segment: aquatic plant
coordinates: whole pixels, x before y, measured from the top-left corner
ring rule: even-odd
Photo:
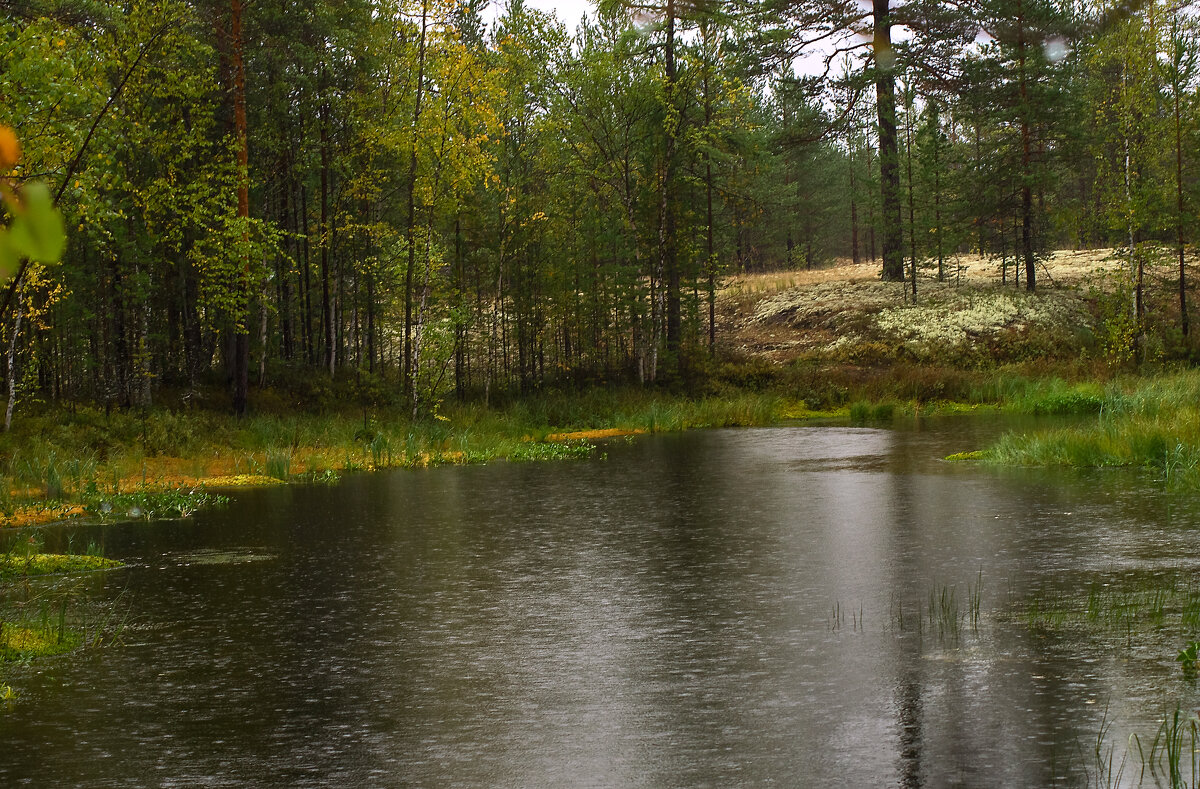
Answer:
[[[84,493],[83,504],[89,513],[100,518],[125,517],[136,519],[183,518],[191,515],[199,509],[228,503],[228,497],[206,492],[202,487],[156,489],[144,489],[123,493],[104,494],[93,487]]]
[[[1173,712],[1165,716],[1155,736],[1147,763],[1152,775],[1158,775],[1164,761],[1169,785],[1173,789],[1180,789],[1200,786],[1200,753],[1197,749],[1197,743],[1200,738],[1200,729],[1194,716],[1185,717],[1177,705]],[[1185,753],[1188,769],[1184,769]],[[1190,782],[1184,778],[1190,773]]]
[[[24,660],[60,654],[71,651],[81,645],[82,639],[80,635],[62,627],[46,624],[34,626],[9,622],[0,622],[0,661]]]
[[[577,459],[588,457],[595,449],[594,445],[586,442],[575,441],[541,443],[537,442],[529,442],[519,443],[513,446],[507,455],[507,459],[514,461],[535,461]]]
[[[1065,415],[1098,414],[1103,409],[1104,401],[1102,397],[1086,392],[1075,390],[1062,393],[1057,393],[1035,400],[1028,404],[1028,412],[1037,415]]]
[[[1200,659],[1200,641],[1191,641],[1180,650],[1176,657],[1176,661],[1180,663],[1182,671],[1186,676],[1195,677]]]
[[[974,585],[968,584],[968,614],[971,626],[973,632],[977,632],[979,628],[981,608],[982,592],[982,567],[978,572],[976,581]]]
[[[849,417],[851,422],[855,424],[861,424],[866,422],[870,419],[871,409],[871,405],[866,402],[860,401],[851,404],[849,408]]]
[[[852,423],[859,424],[870,422],[891,422],[895,417],[898,407],[894,402],[884,402],[874,403],[863,401],[853,402],[849,407],[849,416]]]
[[[831,605],[830,629],[835,632],[840,630],[845,623],[846,611],[843,610],[840,601],[836,601]],[[865,615],[862,603],[856,612],[853,608],[849,610],[853,632],[865,632]]]
[[[341,479],[337,472],[331,469],[313,469],[293,476],[294,481],[310,484],[335,484]]]
[[[940,637],[948,636],[955,637],[959,636],[959,609],[955,591],[953,587],[943,585],[937,590],[931,589],[929,593],[928,610],[928,617],[931,630],[936,626]]]
[[[840,601],[835,601],[831,606],[830,629],[834,631],[839,631],[844,623],[844,614],[841,607]]]
[[[1121,785],[1121,781],[1129,754],[1127,747],[1118,764],[1114,767],[1116,745],[1108,742],[1112,725],[1112,721],[1109,716],[1109,708],[1107,703],[1095,738],[1092,754],[1093,763],[1097,780],[1097,786],[1112,789]]]
[[[119,561],[93,555],[54,554],[37,553],[26,555],[10,554],[0,555],[0,580],[23,576],[33,576],[53,574],[66,574],[118,568],[124,565]]]

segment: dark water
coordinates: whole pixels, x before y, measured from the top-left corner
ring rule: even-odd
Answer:
[[[591,461],[450,468],[356,476],[335,487],[298,487],[240,493],[230,507],[180,522],[116,524],[91,531],[132,567],[94,579],[96,598],[119,598],[131,617],[122,644],[11,670],[21,701],[0,719],[0,786],[247,786],[1038,786],[1081,783],[1104,719],[1121,754],[1129,732],[1152,733],[1165,705],[1197,700],[1166,645],[1122,645],[1038,632],[999,616],[1031,596],[1123,569],[1195,574],[1199,507],[1138,477],[1008,473],[938,461],[946,453],[977,446],[997,428],[982,421],[947,420],[913,430],[813,427],[712,431],[611,443]],[[950,635],[914,623],[932,591],[953,587],[960,607],[981,577],[981,627]]]

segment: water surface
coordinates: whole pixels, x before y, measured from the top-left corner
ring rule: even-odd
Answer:
[[[91,580],[96,598],[119,598],[131,616],[121,644],[10,671],[21,702],[0,719],[0,785],[132,786],[1035,786],[1081,781],[1103,719],[1113,723],[1113,740],[1153,729],[1166,704],[1197,705],[1195,688],[1182,679],[1169,644],[1102,641],[1030,629],[1012,615],[1030,598],[1120,571],[1194,573],[1198,507],[1141,476],[1007,472],[939,460],[950,452],[977,447],[999,428],[986,420],[950,419],[896,430],[821,426],[711,431],[610,442],[590,461],[443,468],[352,476],[339,485],[239,492],[231,506],[178,522],[113,524],[87,533],[132,567]],[[916,623],[932,592],[953,591],[961,611],[982,580],[980,627],[950,634]]]

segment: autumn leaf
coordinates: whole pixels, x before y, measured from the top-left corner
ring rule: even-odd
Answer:
[[[10,128],[0,125],[0,170],[8,170],[20,160],[21,152],[20,144],[14,131]]]

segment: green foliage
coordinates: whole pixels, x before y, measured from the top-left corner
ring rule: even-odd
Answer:
[[[961,382],[919,372],[879,398],[826,370],[795,371],[764,363],[728,364],[707,339],[724,274],[867,257],[884,225],[877,112],[866,100],[870,61],[847,57],[836,79],[814,79],[754,62],[813,24],[831,35],[852,34],[859,22],[838,12],[803,23],[787,14],[750,19],[678,4],[674,25],[640,25],[617,3],[574,30],[525,4],[512,4],[488,30],[475,3],[314,4],[300,16],[268,3],[246,13],[250,218],[241,215],[230,75],[210,9],[176,0],[138,0],[75,14],[11,15],[0,21],[6,48],[0,54],[0,120],[24,139],[22,158],[5,154],[6,257],[63,262],[32,274],[16,298],[28,316],[13,345],[14,394],[105,406],[92,447],[125,446],[132,428],[145,455],[190,455],[208,439],[152,406],[213,407],[240,337],[248,337],[258,415],[404,404],[410,419],[445,413],[450,398],[494,403],[592,386],[658,384],[725,399],[791,385],[788,397],[825,410],[856,400],[939,401],[959,395]],[[1010,278],[1015,260],[1061,245],[1129,246],[1123,260],[1147,262],[1146,282],[1164,277],[1163,248],[1194,204],[1195,152],[1183,145],[1181,209],[1174,203],[1175,161],[1162,140],[1195,137],[1196,27],[1161,1],[1101,25],[1042,0],[1019,7],[989,0],[963,8],[904,2],[917,42],[893,53],[906,109],[900,116],[911,205],[903,229],[919,275],[955,278],[947,264],[956,252],[991,253]],[[1097,334],[1057,307],[1063,327],[1030,320],[963,348],[938,340],[948,322],[918,301],[907,317],[928,315],[921,337],[877,339],[830,353],[830,366],[886,367],[911,363],[975,369],[1087,352],[1121,363],[1191,353],[1175,316],[1155,302],[1134,314],[1132,268],[1101,305]],[[378,443],[362,441],[350,462],[398,463],[404,431],[383,431]],[[721,413],[709,402],[703,423],[761,422],[763,413]],[[650,411],[645,427],[686,424],[692,417]],[[989,42],[963,47],[965,30],[995,28]],[[746,25],[760,26],[772,43],[746,41]],[[1066,30],[1080,43],[1069,49],[1052,46]],[[960,79],[930,81],[926,69]],[[149,411],[138,426],[127,409]]]
[[[11,209],[13,217],[7,228],[0,228],[0,277],[6,278],[15,272],[21,260],[25,258],[44,264],[57,263],[61,257],[66,243],[66,235],[61,214],[55,209],[49,190],[44,184],[35,182],[25,185],[21,190],[18,206]]]
[[[594,447],[586,442],[530,442],[515,444],[507,454],[507,459],[514,461],[536,461],[578,459],[588,457],[594,451]]]

